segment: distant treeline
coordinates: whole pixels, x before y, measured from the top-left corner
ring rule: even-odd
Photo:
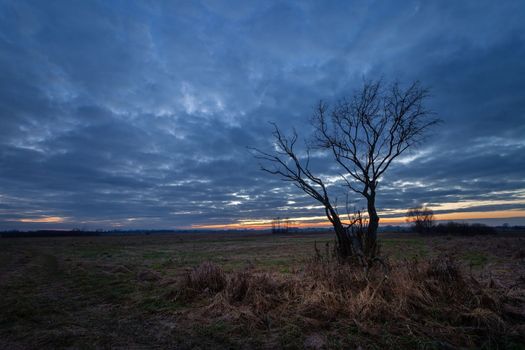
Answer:
[[[70,237],[109,236],[132,235],[165,235],[176,234],[218,234],[226,232],[247,233],[255,233],[261,231],[244,229],[245,230],[207,230],[193,229],[171,230],[164,229],[146,230],[142,229],[132,230],[87,230],[74,229],[70,230],[36,230],[30,231],[12,230],[0,231],[0,237],[8,238],[17,237]],[[305,229],[306,233],[311,230]],[[315,229],[314,231],[319,231],[319,229]]]
[[[423,232],[419,233],[433,235],[461,235],[465,236],[480,235],[491,235],[506,232],[525,232],[525,227],[521,226],[502,226],[494,227],[479,223],[446,222],[448,223],[441,223],[433,225]]]
[[[88,231],[70,230],[66,231],[62,230],[49,230],[27,231],[18,231],[15,230],[11,231],[5,231],[0,233],[0,237],[59,237],[82,236],[98,236],[102,234],[102,232]]]
[[[190,229],[178,230],[96,230],[92,231],[88,230],[73,229],[71,230],[46,230],[24,231],[14,230],[4,231],[0,231],[0,237],[6,238],[27,237],[78,237],[101,236],[136,235],[165,234],[218,234],[226,232],[251,233],[257,233],[272,232],[269,230],[195,230]],[[466,223],[450,222],[433,225],[421,234],[449,235],[480,235],[502,233],[525,233],[525,226],[512,226],[506,225],[494,227],[477,223],[470,224]],[[416,231],[414,226],[397,226],[387,225],[379,228],[379,232],[410,232]],[[295,228],[293,233],[312,233],[331,232],[331,228]]]
[[[446,234],[453,235],[487,235],[496,234],[497,230],[493,227],[484,224],[476,223],[469,224],[469,223],[448,222],[446,223],[441,223],[434,226],[430,229],[430,233],[442,235]]]
[[[75,229],[71,230],[47,230],[25,231],[12,230],[8,231],[0,232],[0,236],[5,238],[10,237],[82,237],[86,236],[119,235],[136,235],[140,234],[163,233],[174,233],[174,230],[110,230],[106,231],[102,230],[90,231],[84,230]]]

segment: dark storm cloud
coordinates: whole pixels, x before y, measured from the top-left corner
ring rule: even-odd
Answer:
[[[382,181],[379,205],[387,211],[424,203],[435,205],[461,201],[480,202],[470,210],[524,209],[525,107],[525,24],[525,5],[519,1],[375,2],[230,2],[79,2],[0,1],[0,228],[45,227],[45,223],[18,222],[51,217],[61,218],[52,227],[182,227],[194,224],[217,224],[287,215],[293,217],[323,215],[314,202],[288,184],[258,171],[258,165],[245,146],[271,149],[270,119],[289,131],[293,125],[302,136],[309,133],[308,119],[314,105],[320,98],[332,102],[359,86],[364,78],[419,80],[433,91],[430,106],[444,121],[421,148],[405,156]],[[320,170],[332,177],[337,173],[321,157],[314,160]]]

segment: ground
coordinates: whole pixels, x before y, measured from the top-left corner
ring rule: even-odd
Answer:
[[[289,322],[280,323],[268,316],[260,322],[247,317],[243,322],[242,315],[252,315],[245,304],[239,304],[240,316],[234,320],[223,315],[212,307],[225,295],[206,288],[198,296],[182,297],[181,289],[195,267],[205,261],[213,262],[228,278],[241,271],[285,281],[300,278],[304,266],[313,262],[315,244],[322,253],[326,250],[326,243],[333,244],[333,236],[327,233],[284,235],[233,233],[214,234],[174,234],[152,235],[43,238],[0,238],[0,348],[11,349],[42,348],[261,348],[342,348],[354,347],[380,348],[388,345],[393,348],[451,348],[445,341],[421,334],[414,334],[408,325],[405,333],[389,333],[389,326],[384,323],[361,330],[362,321],[354,319],[346,323],[331,320],[305,325],[305,321],[290,316]],[[381,238],[383,256],[393,263],[421,260],[446,255],[458,261],[464,274],[481,283],[494,286],[496,293],[512,293],[518,297],[523,296],[525,263],[525,236],[425,237],[401,234],[384,234]],[[483,335],[468,335],[458,341],[475,346],[490,347],[495,344],[510,348],[525,348],[523,334],[525,327],[523,304],[516,302],[511,311],[497,316],[504,324],[505,340],[484,340]]]

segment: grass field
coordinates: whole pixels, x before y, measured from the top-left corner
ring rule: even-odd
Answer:
[[[420,301],[426,306],[422,312],[410,300],[412,293],[403,297],[407,305],[399,306],[400,319],[382,318],[373,311],[377,298],[386,301],[378,307],[388,308],[389,295],[397,286],[383,287],[395,279],[395,274],[386,282],[366,277],[368,283],[348,294],[353,287],[334,294],[329,289],[318,289],[328,269],[312,271],[314,244],[323,252],[327,242],[334,244],[331,234],[283,235],[223,233],[219,234],[41,238],[0,238],[0,349],[48,348],[202,348],[384,348],[434,348],[475,347],[524,349],[525,307],[525,237],[423,237],[406,234],[385,234],[382,238],[382,252],[392,264],[413,264],[446,255],[457,261],[464,282],[490,299],[489,307],[484,299],[462,313],[462,320],[443,311],[447,301],[428,296],[436,305]],[[211,262],[211,270],[223,285],[195,287],[195,279],[200,270],[195,268],[205,261]],[[346,302],[353,306],[366,292],[369,297],[356,313],[339,298],[344,295],[356,296]],[[469,300],[454,294],[460,308],[477,294],[469,291]],[[333,300],[333,314],[327,317],[327,300]],[[351,283],[357,285],[360,277],[356,273]],[[309,300],[312,295],[319,295],[316,301]],[[253,281],[265,286],[254,288]],[[440,290],[455,287],[444,284]],[[492,333],[483,329],[499,329]],[[484,315],[474,317],[475,311]],[[238,297],[241,286],[243,295]]]

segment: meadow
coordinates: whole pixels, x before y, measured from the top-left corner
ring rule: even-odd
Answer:
[[[330,258],[334,237],[328,233],[275,235],[270,234],[225,232],[213,234],[178,234],[47,238],[0,238],[0,349],[75,348],[122,348],[145,349],[154,348],[199,349],[304,348],[425,348],[429,349],[476,348],[525,348],[525,236],[426,237],[410,234],[381,234],[382,252],[392,269],[388,271],[378,268],[367,271],[351,266],[341,267]]]

